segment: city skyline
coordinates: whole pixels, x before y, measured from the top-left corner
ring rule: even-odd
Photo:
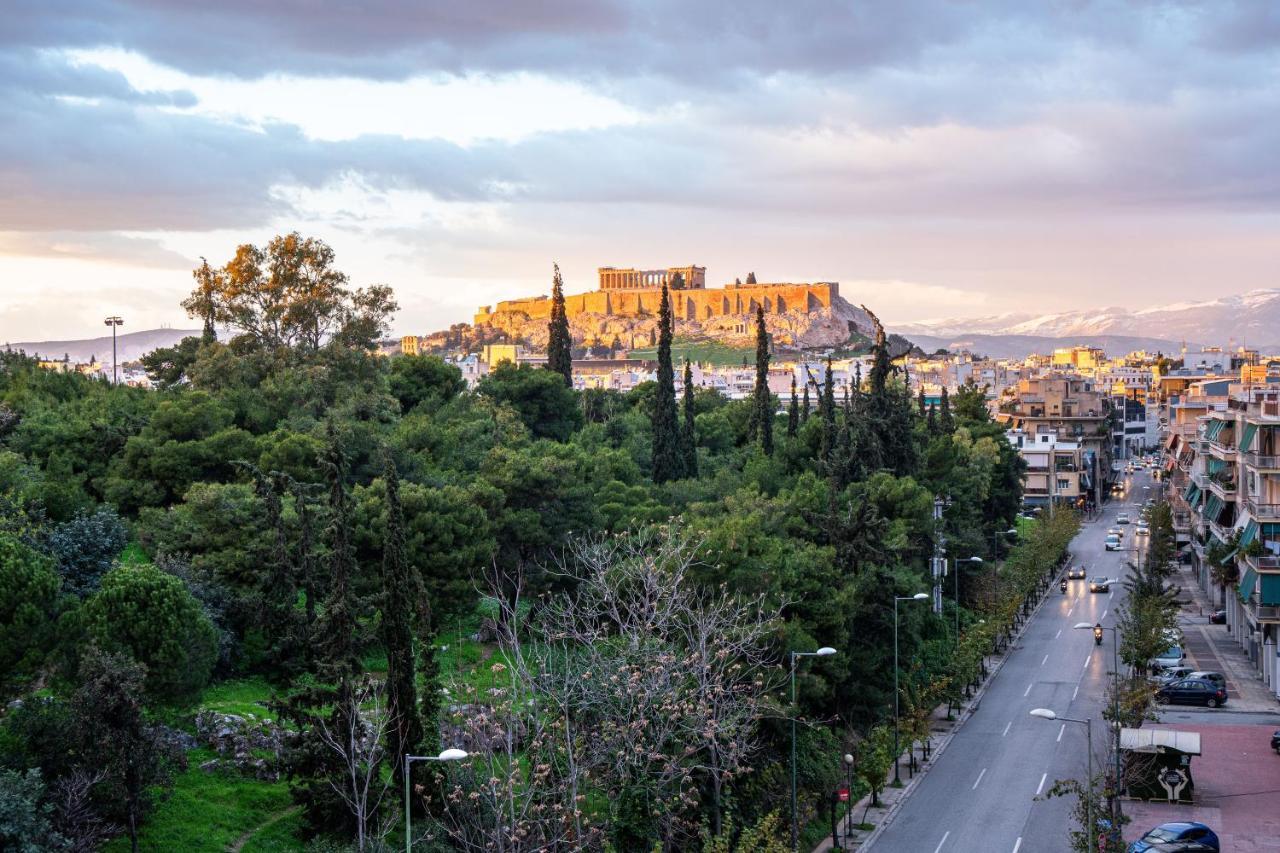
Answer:
[[[831,281],[893,323],[1016,312],[1050,313],[1090,304],[1129,307],[1210,298],[1277,284],[1276,183],[1271,161],[1280,133],[1276,70],[1280,16],[1261,5],[1097,4],[1027,8],[1020,4],[867,4],[853,11],[746,4],[704,6],[681,15],[652,4],[559,2],[532,8],[494,3],[436,12],[390,1],[367,5],[361,14],[237,3],[214,17],[162,3],[122,1],[73,4],[54,12],[19,3],[0,42],[0,119],[6,126],[0,175],[0,339],[78,338],[94,334],[106,313],[126,316],[134,330],[189,323],[178,305],[200,255],[223,264],[238,245],[292,229],[329,241],[353,284],[390,283],[401,305],[396,332],[424,332],[468,319],[477,305],[548,292],[552,261],[560,262],[568,292],[593,290],[596,266],[703,264],[716,286],[754,270],[762,280]]]

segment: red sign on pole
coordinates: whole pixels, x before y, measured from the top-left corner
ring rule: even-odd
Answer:
[[[839,788],[838,791],[838,797],[840,802],[848,802],[849,798],[849,792],[848,788]]]

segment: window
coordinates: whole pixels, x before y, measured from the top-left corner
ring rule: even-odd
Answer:
[[[1070,488],[1070,482],[1068,479],[1058,478],[1057,481],[1057,488],[1060,490],[1066,490]]]

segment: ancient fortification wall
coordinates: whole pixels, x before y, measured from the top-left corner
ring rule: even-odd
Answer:
[[[757,307],[763,307],[765,314],[809,313],[831,308],[839,296],[837,282],[804,283],[730,284],[721,289],[694,289],[670,291],[675,319],[688,321],[703,320],[727,316],[755,314]],[[605,317],[633,317],[656,316],[660,310],[661,290],[607,290],[565,296],[566,315],[571,319],[582,314],[593,314]],[[482,306],[474,318],[475,325],[490,324],[520,314],[531,320],[546,320],[550,317],[551,299],[546,296],[501,301],[495,306]]]

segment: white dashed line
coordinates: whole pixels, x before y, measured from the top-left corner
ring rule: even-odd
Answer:
[[[1109,609],[1104,609],[1101,619],[1105,619],[1109,611]]]
[[[1012,853],[1018,853],[1022,841],[1021,837],[1018,837],[1013,848]]]
[[[1068,611],[1067,616],[1070,618],[1074,609],[1074,603],[1071,608]]]
[[[986,768],[983,768],[980,772],[971,789],[972,790],[976,790],[986,772]]]
[[[1055,635],[1055,640],[1059,638],[1061,634],[1061,629],[1059,629]]]
[[[1007,736],[1008,733],[1011,727],[1012,721],[1009,721],[1006,725],[1002,734],[1002,737]]]
[[[1045,782],[1047,778],[1047,771],[1042,777],[1036,791],[1036,796],[1039,796],[1044,786]],[[1017,849],[1015,846],[1015,850]]]
[[[1073,689],[1072,702],[1074,702],[1075,701],[1078,693],[1079,688],[1078,684],[1074,690]]]
[[[1060,729],[1059,734],[1056,739],[1057,742],[1061,742],[1061,740],[1065,731],[1065,723],[1063,723]]]
[[[1087,669],[1088,668],[1091,661],[1091,658],[1087,658],[1084,663],[1083,669]]]
[[[1041,666],[1045,666],[1044,665],[1047,661],[1049,655],[1047,653],[1042,660]]]
[[[1029,684],[1027,688],[1024,692],[1024,698],[1029,695],[1030,692],[1032,688],[1033,684]]]
[[[939,853],[946,841],[949,836],[949,830],[944,835],[935,849],[934,853]]]

